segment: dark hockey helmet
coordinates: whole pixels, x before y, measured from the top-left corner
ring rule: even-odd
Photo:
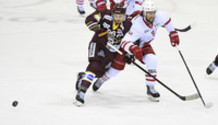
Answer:
[[[112,10],[113,14],[125,14],[126,12],[126,8],[121,4],[115,4]]]

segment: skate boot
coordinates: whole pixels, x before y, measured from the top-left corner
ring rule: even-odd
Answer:
[[[96,3],[94,2],[89,4],[91,5],[90,6],[95,9],[97,8]]]
[[[77,8],[78,12],[82,15],[86,13],[85,12],[83,6],[77,6]]]
[[[159,102],[159,100],[160,94],[155,90],[153,86],[148,86],[147,84],[147,94],[150,100],[155,102]]]
[[[85,92],[84,92],[80,90],[79,90],[76,95],[75,99],[76,99],[74,103],[76,106],[81,106],[85,103],[84,99],[85,95]]]
[[[78,91],[81,85],[82,80],[83,76],[85,73],[83,72],[79,72],[77,76],[76,86],[75,87],[77,91]]]
[[[99,79],[97,79],[93,85],[93,91],[96,91],[100,88],[103,83],[104,82]]]
[[[78,106],[82,106],[85,102],[84,100],[85,94],[88,88],[84,86],[81,86],[76,95],[74,104]]]
[[[213,74],[213,72],[216,68],[217,67],[214,62],[212,63],[207,67],[206,72],[209,76],[212,72]]]

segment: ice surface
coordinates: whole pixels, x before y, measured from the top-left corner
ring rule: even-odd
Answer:
[[[69,0],[0,0],[0,125],[213,125],[218,124],[217,116],[218,112],[217,108],[218,104],[218,69],[212,75],[207,76],[205,71],[207,66],[211,63],[217,54],[218,44],[217,40],[218,24],[218,17],[216,16],[218,1],[214,0],[203,1],[197,0],[156,0],[159,9],[169,13],[176,28],[182,28],[194,22],[197,22],[196,26],[188,32],[184,33],[179,33],[181,42],[180,48],[186,60],[198,86],[206,102],[213,102],[213,107],[209,109],[204,108],[200,100],[185,102],[180,100],[167,90],[157,83],[157,89],[161,95],[161,99],[159,103],[150,102],[146,97],[146,87],[144,83],[144,73],[133,66],[127,66],[124,72],[120,73],[116,78],[112,79],[103,85],[99,92],[93,92],[90,87],[87,93],[86,98],[86,104],[82,107],[77,107],[73,105],[76,92],[74,87],[77,72],[84,71],[87,65],[87,50],[88,44],[93,34],[84,24],[85,17],[79,15],[76,8],[75,1]],[[168,34],[165,29],[159,29],[157,37],[152,43],[154,49],[158,58],[158,78],[177,92],[182,95],[189,95],[197,92],[186,70],[177,50],[170,45]],[[89,5],[89,1],[85,1],[85,8],[87,15],[94,11]],[[11,107],[14,100],[18,100],[19,104],[15,107]]]

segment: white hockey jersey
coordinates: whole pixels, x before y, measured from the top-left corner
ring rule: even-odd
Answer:
[[[135,12],[136,11],[140,11],[142,10],[142,6],[141,6],[144,0],[110,0],[110,7],[111,11],[113,7],[115,4],[122,4],[126,7],[127,11],[126,9],[126,15],[130,15],[129,16]],[[104,7],[102,8],[101,7],[103,4],[106,8],[106,4],[105,0],[97,0],[96,3],[97,7],[99,10],[102,9],[104,8],[105,9]]]
[[[126,7],[126,15],[130,15],[134,13],[133,12],[137,11],[141,11],[142,10],[142,6],[141,6],[144,0],[112,0],[116,3],[122,3],[120,2],[124,1],[124,7]]]
[[[152,24],[150,25],[145,21],[144,17],[143,17],[140,15],[136,17],[132,20],[132,26],[128,33],[126,34],[122,40],[121,44],[121,48],[122,48],[127,52],[131,54],[130,50],[129,52],[129,48],[136,40],[140,40],[140,42],[139,47],[141,48],[145,45],[149,43],[154,39],[157,32],[157,29],[162,26],[166,28],[168,32],[174,31],[174,28],[171,22],[171,18],[165,13],[163,12],[157,11],[155,15],[155,18]]]

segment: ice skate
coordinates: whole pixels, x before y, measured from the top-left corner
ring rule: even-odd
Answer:
[[[93,91],[97,91],[101,86],[103,83],[100,79],[97,79],[93,85]]]
[[[213,72],[216,68],[217,67],[214,62],[212,63],[207,67],[206,72],[209,76],[212,72],[213,74]]]
[[[85,93],[81,91],[78,91],[78,92],[75,99],[76,99],[74,103],[76,106],[81,106],[85,103],[84,100]]]
[[[81,85],[82,77],[83,79],[84,72],[79,72],[77,76],[76,86],[75,87],[77,91],[78,91]]]
[[[148,86],[147,84],[147,93],[148,97],[151,101],[158,102],[159,102],[160,94],[155,90],[153,86]]]
[[[85,10],[84,10],[83,6],[77,6],[77,8],[78,12],[82,15],[85,14]]]

